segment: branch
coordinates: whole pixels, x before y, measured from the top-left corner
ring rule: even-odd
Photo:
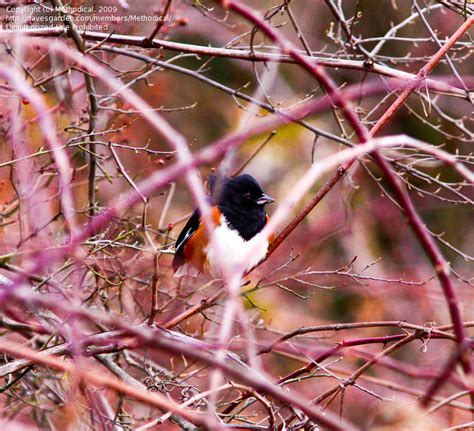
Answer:
[[[260,52],[253,50],[219,48],[181,43],[158,39],[154,39],[149,46],[146,37],[85,31],[79,33],[86,41],[104,42],[140,47],[153,48],[161,48],[173,51],[216,57],[220,57],[256,62],[269,62],[274,61],[286,63],[298,63],[290,55]],[[302,51],[298,51],[304,57],[311,61],[317,61],[320,65],[331,68],[356,70],[375,73],[385,76],[405,80],[413,79],[415,75],[385,66],[375,64],[368,67],[364,61],[324,58],[305,55]],[[39,37],[49,37],[53,38],[66,35],[65,28],[59,27],[52,28],[30,29],[16,31],[10,30],[0,30],[0,34],[9,37],[15,34],[24,36]],[[430,78],[427,82],[434,91],[462,98],[467,98],[466,91]]]
[[[165,411],[169,411],[177,413],[192,422],[198,425],[207,426],[207,419],[202,415],[184,408],[160,394],[147,392],[125,383],[114,377],[109,375],[105,375],[100,370],[96,369],[92,371],[77,368],[73,363],[69,363],[50,355],[43,353],[39,353],[31,349],[18,344],[4,341],[0,341],[0,351],[12,356],[26,359],[37,364],[53,368],[62,372],[77,375],[80,379],[99,387],[105,387],[111,389]]]
[[[96,162],[96,145],[91,135],[95,134],[96,130],[96,118],[98,111],[98,103],[96,95],[93,77],[87,73],[83,73],[89,104],[89,124],[86,139],[89,143],[88,147],[89,165],[88,192],[89,208],[89,214],[91,217],[95,215],[96,200],[95,193],[96,186],[95,181],[97,160]],[[71,37],[78,50],[84,55],[86,55],[86,49],[84,41],[73,20],[66,10],[61,0],[51,0],[51,2],[62,18],[68,23],[67,30],[68,37]]]
[[[474,16],[467,19],[451,37],[446,43],[420,71],[411,85],[407,87],[372,129],[370,134],[360,121],[350,103],[342,97],[336,85],[320,64],[311,62],[295,49],[294,45],[250,8],[235,0],[225,0],[223,4],[257,26],[272,40],[278,45],[283,52],[287,53],[326,88],[329,96],[335,105],[339,107],[346,118],[353,128],[362,144],[366,142],[386,125],[419,83],[425,80],[427,75],[449,50],[457,40],[465,34],[474,22]],[[427,231],[424,224],[403,187],[400,183],[387,162],[376,150],[373,155],[394,193],[425,252],[429,258],[438,276],[449,310],[457,338],[459,351],[464,351],[464,346],[467,341],[458,304],[457,296],[449,276],[449,266],[431,235]],[[344,164],[328,182],[328,186],[324,189],[329,191],[352,164],[353,160]],[[463,355],[462,364],[466,373],[471,373],[471,366],[467,356]]]

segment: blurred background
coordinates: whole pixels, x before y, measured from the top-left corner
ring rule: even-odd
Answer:
[[[430,329],[451,323],[445,298],[430,263],[406,221],[378,167],[368,155],[361,158],[263,265],[252,272],[243,299],[259,347],[303,326],[365,322],[400,321]],[[275,44],[241,17],[208,0],[72,1],[76,25],[88,24],[100,35],[83,39],[89,56],[126,84],[184,136],[195,153],[230,133],[252,127],[275,113],[241,98],[249,95],[272,109],[285,112],[325,94],[318,82],[294,62],[255,61],[251,54],[279,53]],[[374,95],[361,95],[353,103],[361,121],[370,129],[400,93],[388,87],[389,77],[405,78],[421,69],[473,12],[469,1],[390,0],[342,2],[337,0],[245,1],[306,54],[328,64],[326,71],[341,88],[375,82],[380,90]],[[173,244],[195,204],[185,182],[181,179],[153,193],[147,205],[138,204],[117,216],[103,229],[83,242],[80,253],[45,263],[30,281],[36,292],[52,293],[45,280],[54,280],[86,307],[104,310],[135,325],[148,317],[154,276],[159,278],[157,324],[163,324],[216,292],[219,285],[205,278],[176,280],[171,269]],[[56,166],[46,146],[37,113],[27,98],[19,96],[13,85],[2,77],[0,116],[0,266],[5,276],[21,273],[41,251],[59,252],[65,240],[64,220],[59,205],[60,189]],[[40,22],[39,17],[59,16],[46,1],[41,6],[27,2],[0,8],[3,32],[19,21],[27,23],[18,33],[30,38],[28,45],[12,39],[1,47],[1,62],[17,71],[42,97],[71,162],[75,210],[82,227],[90,219],[90,163],[89,102],[82,69],[42,44],[35,45],[34,28],[50,29],[41,40],[63,39],[73,49],[74,42],[52,28],[62,22]],[[470,421],[469,397],[450,402],[422,419],[418,427],[398,428],[391,423],[401,419],[400,406],[414,425],[419,411],[404,408],[414,405],[455,349],[453,341],[422,338],[402,347],[363,374],[356,384],[320,404],[366,429],[440,429]],[[399,148],[382,152],[407,188],[417,210],[451,266],[464,322],[473,321],[473,259],[474,247],[472,189],[451,167],[420,151]],[[177,162],[177,155],[154,127],[96,76],[94,80],[98,108],[94,139],[96,160],[94,211],[97,215],[123,198],[137,183]],[[380,134],[405,134],[457,155],[459,162],[472,167],[473,122],[472,95],[472,30],[458,40],[429,76],[449,86],[443,93],[426,87],[414,92]],[[310,165],[358,141],[339,109],[333,108],[306,118],[306,126],[291,123],[242,143],[234,154],[230,173],[247,162],[243,170],[254,175],[277,202],[268,207],[270,215]],[[44,429],[64,429],[52,406],[67,410],[67,388],[50,373],[29,373],[3,394],[3,417],[13,419],[19,413],[20,422]],[[394,335],[404,332],[395,327],[375,327],[313,333],[293,338],[262,357],[265,370],[276,379],[286,376],[335,346],[337,342]],[[208,372],[175,356],[140,347],[140,368],[124,353],[116,362],[147,387],[177,395],[187,383],[201,392],[207,387]],[[288,385],[309,398],[317,398],[387,346],[375,342],[340,350],[319,367]],[[173,329],[213,343],[219,331],[223,301],[181,322]],[[119,406],[111,394],[113,410],[120,413],[115,423],[132,430],[149,419],[150,412],[127,400]],[[266,424],[267,411],[253,405],[231,423]],[[84,404],[80,413],[67,418],[70,429],[94,429],[94,422],[84,414]],[[171,371],[173,388],[160,388],[157,369],[146,365],[147,359]],[[248,340],[238,325],[230,348],[245,358]],[[278,422],[296,426],[299,415],[280,405]],[[152,33],[155,39],[177,43],[156,48],[137,43]],[[460,390],[459,380],[453,379],[440,392],[444,398]],[[46,319],[43,312],[31,310],[22,316],[29,323]],[[220,163],[199,167],[203,182]],[[81,331],[88,334],[107,329],[81,322]],[[301,207],[322,187],[329,174],[309,191]],[[107,40],[110,34],[126,36],[123,44]],[[67,328],[48,344],[58,343],[70,332]],[[222,403],[235,398],[235,393],[223,394]],[[244,51],[243,59],[223,48]],[[390,412],[380,420],[376,411]],[[14,330],[6,328],[4,334],[14,336]],[[209,56],[200,50],[212,46]],[[49,389],[36,393],[48,381]],[[64,324],[52,319],[49,326]],[[153,429],[168,429],[169,423]],[[288,214],[287,223],[297,214]]]

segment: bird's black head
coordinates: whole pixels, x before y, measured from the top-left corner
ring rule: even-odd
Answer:
[[[265,205],[274,201],[273,199],[264,193],[261,187],[254,177],[248,174],[244,174],[236,177],[219,180],[215,177],[210,179],[211,191],[214,199],[220,206],[244,209],[250,209],[263,208]]]

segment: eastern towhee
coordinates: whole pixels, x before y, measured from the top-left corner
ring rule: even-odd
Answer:
[[[254,247],[252,255],[247,259],[245,270],[249,271],[266,257],[270,241],[267,237],[262,239],[260,233],[268,221],[268,217],[264,209],[265,205],[275,200],[265,194],[256,179],[247,174],[232,178],[219,178],[213,175],[209,178],[211,206],[211,213],[215,229],[210,243],[199,209],[195,210],[178,237],[176,244],[176,250],[172,264],[176,277],[187,275],[195,276],[202,272],[207,273],[215,277],[220,277],[218,268],[216,252],[221,252],[226,265],[241,264],[250,249]]]

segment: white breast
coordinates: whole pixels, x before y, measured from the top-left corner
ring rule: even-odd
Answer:
[[[267,253],[269,244],[268,240],[260,233],[256,235],[248,241],[243,239],[236,230],[230,228],[224,216],[221,216],[220,225],[216,227],[205,251],[207,255],[207,259],[211,275],[215,277],[220,277],[219,264],[224,265],[227,273],[237,266],[245,267],[245,273],[251,269],[264,259]],[[218,259],[217,253],[223,253],[222,258]]]

